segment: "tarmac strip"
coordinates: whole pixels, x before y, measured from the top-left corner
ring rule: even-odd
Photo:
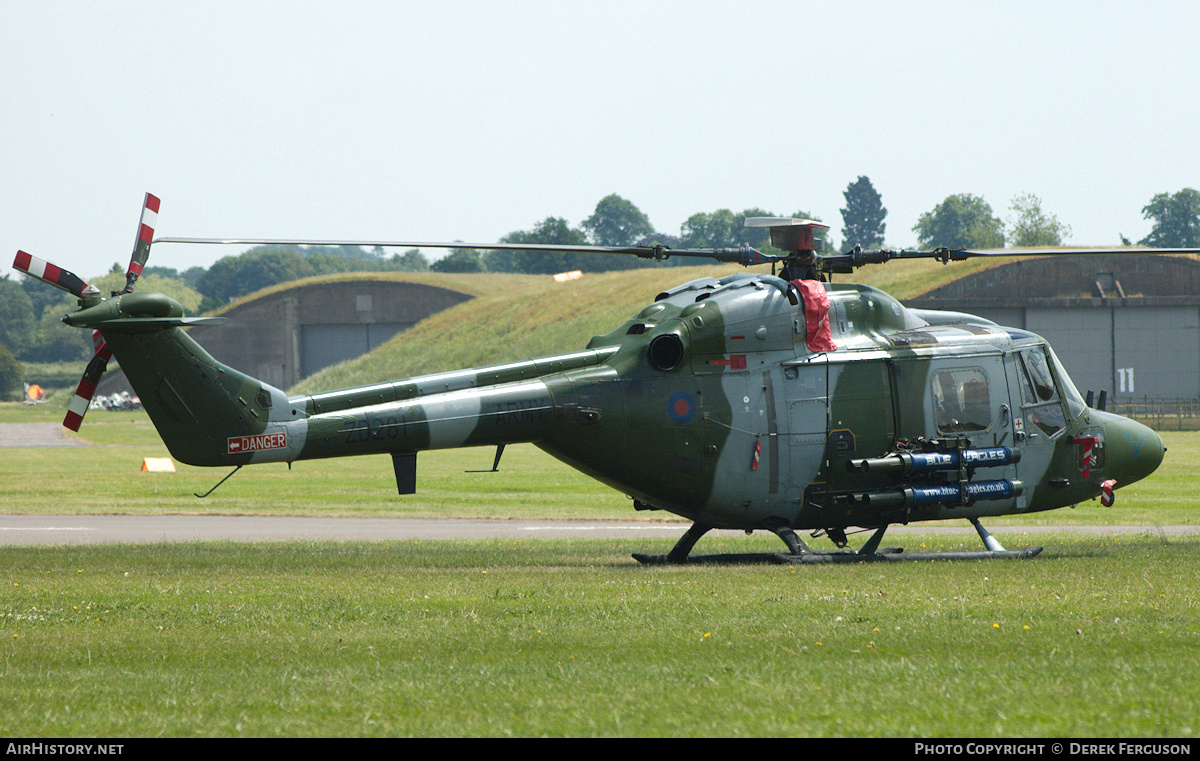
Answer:
[[[0,546],[229,541],[244,542],[324,541],[328,540],[369,541],[413,539],[435,540],[534,537],[651,537],[675,539],[689,527],[686,522],[648,523],[593,521],[385,518],[191,515],[134,516],[0,515]],[[1006,547],[1045,533],[1083,533],[1095,535],[1124,535],[1173,536],[1200,535],[1200,526],[997,526],[988,528]],[[884,541],[906,535],[975,534],[972,526],[916,525],[890,527]],[[713,535],[743,533],[739,531],[714,531]]]
[[[59,423],[6,423],[0,425],[0,448],[61,447],[83,447],[92,445],[84,441],[73,437]]]

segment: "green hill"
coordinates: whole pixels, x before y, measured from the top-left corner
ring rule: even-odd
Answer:
[[[632,270],[591,274],[577,280],[556,284],[548,276],[480,274],[409,276],[405,279],[439,278],[429,283],[469,293],[477,298],[432,316],[368,354],[324,370],[305,379],[289,391],[295,394],[355,386],[437,372],[481,366],[583,349],[592,336],[610,332],[654,300],[657,293],[695,278],[747,271],[735,265]],[[852,280],[878,287],[904,299],[997,263],[975,260],[946,266],[930,261],[905,262],[864,268]]]

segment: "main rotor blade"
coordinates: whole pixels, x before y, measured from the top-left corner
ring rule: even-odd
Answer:
[[[977,257],[997,257],[1071,255],[1133,255],[1160,254],[1164,255],[1175,254],[1200,254],[1200,248],[1137,248],[1124,247],[1120,248],[1027,248],[988,250],[949,250],[950,260],[956,260]]]
[[[158,237],[154,239],[154,243],[223,244],[256,245],[390,247],[419,248],[474,249],[487,250],[630,255],[661,260],[674,256],[702,257],[748,266],[782,261],[781,257],[765,254],[749,246],[729,248],[676,249],[661,245],[615,246],[491,243],[391,241],[274,239]]]
[[[848,272],[868,264],[877,264],[895,260],[932,259],[943,262],[960,261],[978,257],[1066,256],[1081,255],[1141,255],[1200,254],[1200,248],[1032,248],[986,250],[954,249],[942,247],[930,251],[908,250],[854,250],[839,255],[821,256],[821,267],[827,271]]]

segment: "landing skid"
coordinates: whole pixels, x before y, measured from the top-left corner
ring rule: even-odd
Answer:
[[[734,553],[691,556],[689,552],[710,527],[693,524],[668,555],[649,555],[635,552],[632,558],[645,565],[725,564],[770,563],[787,565],[802,564],[948,560],[1015,559],[1031,558],[1041,553],[1043,547],[1030,547],[1013,551],[1005,550],[976,519],[970,519],[988,550],[972,552],[915,553],[907,554],[900,548],[878,548],[888,525],[881,526],[860,549],[819,552],[810,550],[789,528],[784,527],[772,529],[789,547],[788,553]]]

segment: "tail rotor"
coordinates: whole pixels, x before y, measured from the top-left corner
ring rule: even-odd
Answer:
[[[135,283],[140,276],[148,258],[156,224],[161,200],[147,191],[144,201],[142,214],[130,262],[126,275],[126,284],[122,293],[132,292]]]
[[[81,301],[81,307],[86,301],[102,301],[99,289],[83,280],[73,273],[23,251],[18,251],[13,266],[20,272],[72,294]],[[94,354],[85,369],[62,425],[73,431],[78,431],[100,380],[113,354],[99,330],[93,330]],[[147,192],[130,262],[127,270],[124,290],[112,293],[113,296],[131,293],[147,262],[161,199]]]

